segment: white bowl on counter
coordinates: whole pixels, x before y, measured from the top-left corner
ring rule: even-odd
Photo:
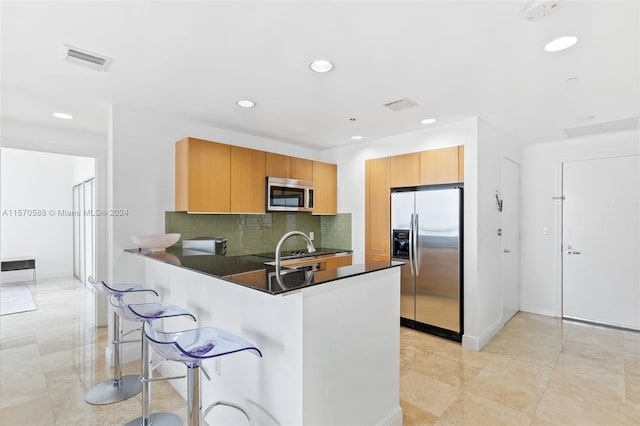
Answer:
[[[180,239],[181,235],[180,233],[170,233],[168,234],[138,235],[131,237],[135,245],[142,249],[148,249],[152,252],[163,252],[168,247],[172,246]]]

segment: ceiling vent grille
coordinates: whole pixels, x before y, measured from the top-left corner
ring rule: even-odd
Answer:
[[[405,98],[398,100],[394,101],[384,104],[384,106],[394,111],[399,111],[407,109],[418,105],[418,103],[412,100],[407,98]]]
[[[86,67],[99,71],[106,72],[108,69],[112,60],[111,58],[71,46],[65,44],[63,47],[63,59],[69,63]]]
[[[577,127],[565,128],[564,130],[570,138],[585,136],[590,135],[619,131],[639,129],[640,117],[636,116],[636,117],[591,124]]]

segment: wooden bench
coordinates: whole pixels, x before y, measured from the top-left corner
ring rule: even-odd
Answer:
[[[34,286],[36,283],[36,263],[35,259],[22,259],[18,260],[4,260],[0,261],[0,266],[1,272],[10,271],[24,270],[33,269],[33,280]]]

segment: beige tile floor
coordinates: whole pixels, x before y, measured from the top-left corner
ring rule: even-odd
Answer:
[[[640,334],[567,322],[558,319],[519,312],[482,352],[466,351],[458,344],[408,329],[401,328],[401,401],[406,425],[640,425]],[[32,288],[39,310],[0,317],[0,426],[48,425],[121,425],[141,414],[140,396],[108,406],[90,406],[83,401],[84,392],[94,384],[109,377],[112,371],[104,364],[105,329],[94,327],[93,294],[71,280],[47,280]],[[167,383],[156,383],[153,391],[154,411],[173,411],[185,419],[186,404]],[[138,363],[125,365],[125,374],[138,374]]]

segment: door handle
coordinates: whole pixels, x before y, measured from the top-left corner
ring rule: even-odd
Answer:
[[[566,253],[569,255],[574,255],[572,254],[578,255],[582,253],[573,249],[572,249],[570,245],[568,245],[567,248],[568,249]]]
[[[511,253],[511,250],[505,249],[502,251],[505,253]]]

